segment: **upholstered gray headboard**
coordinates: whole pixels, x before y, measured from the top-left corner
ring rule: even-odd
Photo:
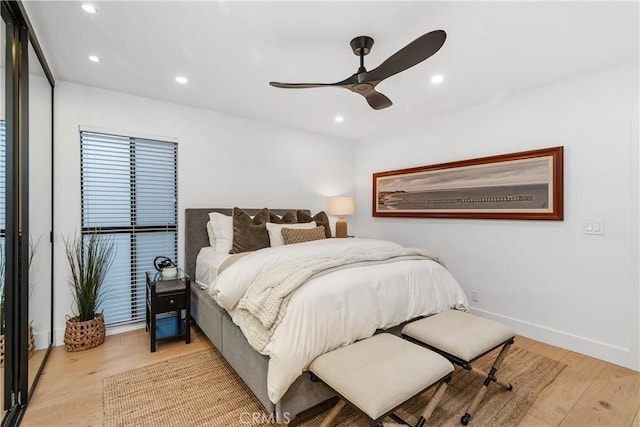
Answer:
[[[232,215],[232,208],[194,208],[185,210],[185,271],[191,278],[195,282],[195,266],[197,256],[202,247],[209,246],[208,236],[206,230],[206,224],[209,220],[209,212],[218,212],[227,215]],[[270,209],[271,212],[281,215],[292,209]],[[257,213],[261,209],[243,209],[250,215]],[[304,209],[306,213],[310,214],[310,210]]]

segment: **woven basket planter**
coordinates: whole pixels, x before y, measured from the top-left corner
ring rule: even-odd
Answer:
[[[67,351],[73,352],[87,350],[101,345],[105,339],[105,328],[104,317],[102,313],[97,313],[94,319],[87,321],[79,321],[77,317],[67,318],[65,332],[64,340]]]
[[[30,358],[33,356],[35,348],[35,341],[33,327],[30,323],[29,325],[28,334],[28,358]]]
[[[33,329],[32,325],[29,325],[28,348],[28,358],[31,358],[33,356],[35,348],[35,342]],[[5,349],[5,336],[3,333],[0,337],[0,367],[4,367]]]

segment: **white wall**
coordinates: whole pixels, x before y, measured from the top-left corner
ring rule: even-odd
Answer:
[[[349,220],[351,232],[357,235],[384,237],[407,245],[428,247],[440,254],[469,296],[471,290],[479,291],[479,302],[472,305],[476,313],[504,321],[520,334],[640,370],[639,352],[638,195],[640,189],[638,178],[638,66],[636,62],[513,96],[497,102],[426,120],[385,135],[358,141],[356,175],[357,215]],[[565,146],[565,221],[533,221],[373,218],[371,212],[372,173],[376,172],[555,146]],[[590,216],[601,217],[605,223],[605,235],[583,235],[583,220]]]
[[[51,246],[49,238],[51,227],[51,202],[52,198],[51,189],[51,134],[52,126],[51,113],[52,109],[51,98],[51,87],[46,77],[33,73],[38,69],[32,64],[32,71],[29,76],[29,233],[30,247],[33,254],[29,271],[29,319],[34,331],[36,349],[47,348],[50,343],[51,313]]]
[[[72,301],[66,281],[68,270],[64,256],[62,237],[72,234],[80,229],[80,155],[79,126],[88,126],[128,134],[138,134],[174,137],[178,138],[179,250],[179,265],[183,262],[183,242],[184,209],[199,207],[234,207],[308,208],[314,211],[326,209],[326,196],[352,194],[354,189],[355,144],[349,141],[287,129],[258,121],[225,115],[209,111],[63,82],[57,82],[55,94],[55,145],[54,149],[55,175],[55,238],[54,282],[55,294],[54,312],[57,344],[62,343],[65,320],[64,315],[70,314]]]

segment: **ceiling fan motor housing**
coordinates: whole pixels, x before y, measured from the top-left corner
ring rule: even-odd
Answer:
[[[358,36],[353,39],[350,43],[353,52],[356,56],[360,56],[362,51],[362,55],[368,55],[373,45],[374,41],[371,37],[365,36]]]

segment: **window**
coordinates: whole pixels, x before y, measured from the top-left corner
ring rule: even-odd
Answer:
[[[143,320],[145,315],[145,272],[153,269],[153,261],[156,256],[167,256],[175,261],[177,253],[177,143],[121,136],[81,130],[81,142],[82,235],[96,232],[114,240],[116,251],[115,259],[107,275],[105,285],[105,299],[102,304],[107,325],[123,324]]]

